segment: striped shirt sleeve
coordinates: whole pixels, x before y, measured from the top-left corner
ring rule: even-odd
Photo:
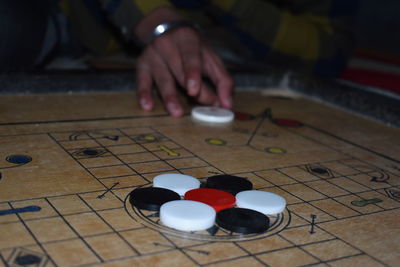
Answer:
[[[115,35],[110,33],[109,23],[111,23],[115,29],[127,39],[131,38],[135,26],[148,14],[157,8],[164,6],[171,6],[170,1],[166,0],[60,0],[58,3],[59,8],[64,15],[68,18],[73,34],[88,51],[95,55],[105,55],[121,50],[120,42],[116,40]]]
[[[268,1],[258,0],[212,0],[213,4],[221,11],[220,16],[224,25],[236,34],[253,52],[257,57],[273,64],[292,68],[304,72],[317,74],[323,76],[336,76],[344,69],[352,44],[352,38],[351,21],[357,9],[357,0],[322,0],[318,1],[300,0],[272,0]]]
[[[127,36],[131,35],[136,25],[142,20],[144,16],[150,13],[157,8],[165,6],[171,6],[170,1],[166,0],[99,0],[101,3],[103,9],[106,13],[113,24],[120,29],[121,33]]]

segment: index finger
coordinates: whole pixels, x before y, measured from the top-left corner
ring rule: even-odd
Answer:
[[[178,45],[179,49],[181,55],[184,68],[185,76],[185,85],[189,95],[195,97],[200,93],[202,80],[201,79],[202,63],[200,45],[200,39],[197,34],[193,29],[189,28],[183,28],[177,30]]]
[[[223,62],[219,58],[211,49],[207,47],[202,50],[203,62],[204,73],[209,77],[217,88],[217,92],[220,104],[225,108],[231,109],[233,107],[232,92],[233,94],[234,83],[232,78],[224,66]]]

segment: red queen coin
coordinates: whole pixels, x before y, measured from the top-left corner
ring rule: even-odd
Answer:
[[[236,198],[231,194],[227,192],[221,190],[209,188],[201,188],[199,189],[194,189],[189,191],[185,193],[184,198],[186,200],[191,200],[201,202],[210,206],[214,208],[216,212],[225,209],[232,208],[236,202]]]

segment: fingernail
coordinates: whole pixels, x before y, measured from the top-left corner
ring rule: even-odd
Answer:
[[[147,100],[143,98],[143,99],[140,100],[140,105],[141,105],[143,109],[147,111],[151,109],[151,105]]]
[[[227,108],[232,108],[233,103],[232,98],[231,96],[227,96],[226,98],[222,99],[223,103],[226,109]]]
[[[197,84],[196,80],[190,79],[189,81],[188,79],[187,86],[189,95],[194,96],[196,94],[197,90]]]
[[[174,102],[170,102],[168,103],[167,104],[167,109],[171,115],[175,117],[179,117],[181,114],[181,110],[179,106],[175,103]]]

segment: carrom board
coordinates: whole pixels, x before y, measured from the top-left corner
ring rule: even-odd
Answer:
[[[1,96],[0,102],[0,266],[89,266],[93,265],[116,266],[352,266],[398,266],[400,259],[400,130],[396,129],[303,98],[270,96],[257,92],[243,92],[236,95],[236,110],[253,116],[244,116],[230,124],[219,126],[197,123],[188,115],[178,119],[169,117],[162,108],[146,113],[137,108],[134,93],[59,95]],[[127,196],[134,188],[151,186],[153,177],[159,174],[171,172],[187,174],[202,180],[217,174],[231,174],[246,178],[252,182],[255,189],[277,193],[286,199],[287,207],[283,213],[270,217],[271,225],[265,233],[244,235],[229,232],[217,226],[206,231],[186,232],[171,229],[161,224],[157,213],[137,209],[130,205]]]

